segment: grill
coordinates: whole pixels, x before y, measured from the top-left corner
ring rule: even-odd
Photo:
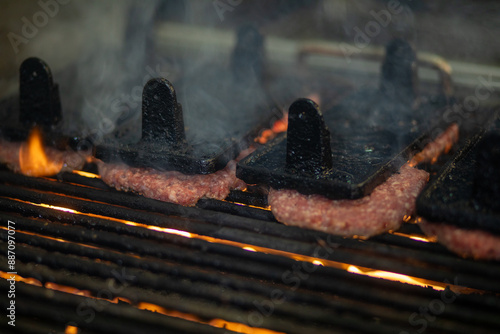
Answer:
[[[191,208],[112,189],[99,178],[95,163],[87,162],[81,170],[64,171],[52,177],[28,177],[0,167],[0,261],[0,305],[3,311],[0,329],[2,333],[228,333],[263,334],[300,333],[496,333],[500,327],[500,262],[462,259],[422,234],[415,217],[407,217],[399,230],[367,239],[341,237],[282,224],[275,220],[260,186],[250,184],[246,190],[232,190],[224,200],[201,199]],[[142,112],[149,116],[140,141],[123,147],[115,142],[93,143],[96,155],[106,161],[118,158],[136,166],[160,166],[176,161],[175,169],[191,174],[212,172],[222,167],[259,134],[243,123],[235,141],[224,142],[212,153],[210,144],[202,154],[191,147],[182,122],[182,112],[172,85],[162,78],[147,82],[146,91],[150,103]],[[32,57],[21,72],[20,125],[0,129],[2,137],[14,141],[26,140],[28,127],[34,122],[43,125],[49,144],[62,149],[88,141],[84,138],[61,135],[58,126],[62,116],[58,88],[44,62]],[[229,71],[240,80],[248,75],[248,71],[256,71],[260,80],[252,98],[261,94],[266,79],[263,73],[263,39],[245,26],[239,33]],[[447,64],[436,58],[412,54],[412,61],[438,71],[440,83],[421,88],[439,91],[439,98],[430,102],[429,113],[455,103]],[[322,57],[339,56],[342,50],[308,42],[299,47],[277,43],[268,43],[276,52],[268,57],[281,57],[287,49],[298,49],[299,73],[313,60],[320,63],[311,76],[323,71]],[[158,48],[167,40],[183,35],[180,49],[201,43],[194,34],[186,34],[185,26],[167,23],[168,29],[160,30]],[[334,97],[322,103],[330,109],[353,88],[335,81]],[[423,148],[414,137],[401,148],[392,172],[405,162],[407,151]],[[239,176],[249,177],[260,172],[273,179],[259,167],[251,171],[243,159]],[[288,181],[308,189],[314,178],[307,171],[303,179]],[[423,166],[435,175],[450,157],[439,157],[437,164]],[[376,184],[353,190],[347,197],[359,197],[383,181],[377,179]],[[367,50],[358,57],[380,61],[381,55],[375,50]],[[161,118],[158,111],[166,108],[154,95],[167,96],[167,117]],[[226,97],[230,101],[247,88],[245,82]],[[253,36],[253,48],[246,48],[243,42],[245,31]],[[257,117],[266,124],[282,116],[274,110],[267,120]],[[328,144],[328,134],[324,130],[316,146]],[[275,103],[267,94],[274,89],[271,84],[264,98],[266,105]],[[0,102],[1,110],[12,107],[12,99]],[[473,125],[460,140],[462,145],[470,133],[476,131]],[[354,105],[364,96],[362,91],[349,102]],[[307,146],[302,153],[302,160],[310,162]],[[410,84],[404,101],[415,92]],[[361,83],[374,78],[363,73]],[[244,63],[259,55],[256,64]],[[256,104],[259,110],[270,111],[260,103]],[[42,110],[50,110],[48,117],[41,117]],[[175,149],[165,152],[164,145],[172,145]],[[307,137],[298,130],[296,140]],[[384,179],[391,173],[379,169]],[[319,161],[321,169],[331,162]],[[166,142],[159,143],[166,129]],[[312,112],[320,114],[315,104]]]
[[[157,332],[200,333],[231,332],[254,333],[409,332],[494,332],[498,327],[500,320],[497,316],[500,306],[498,279],[500,272],[499,264],[460,259],[436,243],[419,241],[423,237],[415,224],[407,223],[397,232],[366,240],[346,239],[318,232],[285,226],[276,222],[267,208],[255,206],[264,199],[241,192],[233,192],[226,201],[202,200],[193,209],[111,190],[98,179],[71,173],[61,173],[57,179],[25,177],[4,170],[0,175],[2,246],[6,250],[9,236],[5,227],[8,221],[15,222],[16,258],[16,330],[35,333],[62,332],[76,326],[82,333],[117,332]],[[2,254],[2,293],[6,294],[10,286],[6,255]],[[414,277],[409,284],[395,281],[405,279],[402,275]],[[8,300],[2,297],[2,309],[9,307]],[[3,330],[12,330],[4,322]]]

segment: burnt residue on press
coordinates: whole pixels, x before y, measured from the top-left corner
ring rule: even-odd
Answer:
[[[161,170],[176,170],[186,174],[208,174],[224,168],[228,162],[237,156],[269,121],[272,116],[272,108],[262,87],[263,53],[263,38],[255,27],[243,26],[237,34],[238,39],[228,69],[221,66],[191,67],[179,82],[175,83],[176,91],[170,82],[162,78],[150,80],[144,88],[142,106],[142,135],[138,142],[122,142],[118,140],[96,146],[95,152],[96,157],[106,162],[124,162],[132,166],[143,167],[151,167]]]
[[[437,126],[443,129],[448,126],[437,122],[439,111],[445,107],[447,102],[447,98],[438,98],[418,99],[428,101],[424,103],[417,103],[417,90],[415,74],[415,53],[409,44],[397,38],[387,46],[386,55],[382,66],[380,86],[376,89],[363,89],[355,93],[333,108],[322,113],[313,101],[306,99],[297,99],[289,109],[289,126],[287,134],[280,136],[238,164],[237,176],[250,184],[266,184],[277,189],[294,189],[305,194],[320,194],[333,199],[355,199],[368,195],[375,187],[383,182],[406,162],[411,154],[422,149],[425,141],[437,135],[429,130]]]
[[[428,184],[417,200],[417,214],[429,221],[433,222],[451,224],[468,229],[479,229],[488,231],[500,235],[500,120],[497,120],[495,126],[487,131],[483,130],[470,138],[467,143],[454,158],[446,166],[435,180]]]

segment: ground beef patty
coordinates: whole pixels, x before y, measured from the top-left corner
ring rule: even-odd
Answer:
[[[413,214],[415,207],[416,198],[427,182],[429,176],[427,172],[411,167],[423,162],[429,162],[443,152],[447,152],[458,139],[460,130],[456,124],[452,124],[433,141],[401,168],[398,174],[394,174],[384,183],[380,185],[368,196],[355,200],[331,200],[320,195],[304,195],[294,190],[277,190],[271,189],[268,198],[271,209],[278,221],[288,225],[292,225],[324,231],[335,235],[368,237],[399,228],[403,221],[404,216]]]
[[[286,224],[323,231],[329,233],[348,237],[357,236],[368,237],[399,228],[405,216],[413,214],[415,207],[415,199],[426,184],[429,174],[424,171],[411,167],[407,164],[400,168],[399,173],[393,174],[387,181],[375,188],[371,194],[360,199],[354,200],[331,200],[319,195],[304,195],[294,190],[277,190],[271,189],[269,195],[269,202],[271,209],[277,220]]]
[[[244,150],[236,160],[232,160],[227,164],[225,168],[214,173],[205,175],[198,174],[192,175],[187,175],[177,171],[161,171],[150,168],[138,168],[130,167],[124,164],[115,164],[98,162],[99,172],[103,181],[107,184],[119,190],[136,192],[146,197],[168,202],[180,204],[186,206],[194,206],[200,198],[204,197],[222,200],[226,197],[232,189],[244,189],[247,185],[241,180],[236,178],[236,165],[238,161],[251,152],[250,150]]]
[[[459,137],[459,128],[457,124],[453,123],[442,133],[434,140],[425,146],[423,150],[415,155],[412,159],[410,163],[413,166],[423,162],[435,162],[441,153],[448,153],[454,144],[458,141]]]
[[[464,229],[449,224],[437,223],[433,223],[429,222],[424,219],[420,219],[420,223],[419,225],[426,235],[435,239],[452,251],[464,257],[471,257],[475,259],[496,260],[500,260],[500,236],[484,231],[476,229]]]

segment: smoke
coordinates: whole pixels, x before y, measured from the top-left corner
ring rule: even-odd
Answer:
[[[143,82],[145,77],[161,76],[148,67],[148,49],[151,38],[157,1],[152,0],[145,2],[131,1],[109,2],[75,2],[75,6],[81,14],[80,22],[81,37],[85,39],[85,47],[72,65],[63,73],[60,83],[63,108],[67,111],[65,119],[65,126],[68,132],[83,131],[82,136],[90,135],[97,142],[101,141],[103,137],[115,131],[118,124],[138,117],[137,112],[140,108]]]
[[[182,105],[188,143],[195,147],[211,147],[206,151],[213,151],[219,146],[244,135],[273,109],[264,103],[265,97],[258,83],[262,68],[254,69],[254,55],[241,54],[243,74],[239,76],[231,67],[230,58],[221,61],[217,45],[205,44],[201,47],[197,45],[190,53],[173,56],[165,56],[154,47],[159,37],[155,35],[158,21],[169,20],[192,24],[202,16],[206,25],[213,26],[220,24],[219,14],[211,2],[184,2],[178,3],[155,1],[128,1],[104,5],[99,2],[76,4],[82,12],[82,34],[87,40],[86,47],[78,58],[73,71],[67,71],[60,81],[64,109],[70,111],[65,119],[65,126],[68,132],[82,132],[83,137],[89,136],[97,145],[112,135],[122,142],[137,142],[140,138],[142,89],[149,79],[163,77],[172,82],[177,92],[178,100]],[[210,29],[201,29],[202,33],[210,38]],[[207,15],[197,16],[203,9]],[[238,26],[231,30],[236,34]],[[177,47],[172,43],[171,48]],[[236,72],[241,72],[239,67]]]
[[[337,1],[327,0],[309,1],[299,0],[277,1],[196,1],[126,0],[122,1],[74,0],[60,6],[57,12],[26,45],[20,45],[21,51],[15,58],[17,66],[4,65],[15,69],[27,56],[36,56],[45,60],[53,69],[55,81],[60,85],[65,131],[70,134],[79,133],[90,136],[97,142],[102,142],[104,137],[113,133],[127,141],[139,140],[140,129],[142,89],[147,80],[156,77],[165,77],[173,83],[183,107],[188,140],[196,144],[215,138],[226,138],[237,134],[227,129],[250,126],[263,114],[252,114],[250,110],[259,108],[267,97],[285,110],[294,99],[317,93],[325,110],[359,85],[358,77],[343,73],[328,76],[321,66],[318,75],[314,72],[307,74],[290,61],[278,60],[270,66],[263,65],[265,71],[279,69],[272,77],[265,77],[268,97],[254,85],[260,78],[259,70],[245,74],[246,82],[234,83],[231,72],[231,58],[219,50],[220,45],[234,45],[236,32],[241,25],[254,24],[266,39],[270,36],[292,41],[289,45],[299,45],[304,41],[321,39],[345,47],[344,57],[327,59],[327,66],[337,61],[341,70],[353,68],[359,72],[371,70],[367,65],[350,64],[348,60],[369,49],[386,45],[393,37],[401,37],[411,42],[417,49],[469,60],[487,57],[491,63],[499,59],[498,48],[492,47],[495,39],[495,19],[500,7],[489,2],[480,7],[461,0],[453,5],[441,1]],[[166,41],[157,28],[157,22],[181,23],[190,25],[204,43],[182,50],[180,40],[193,36],[178,36],[179,39]],[[8,8],[20,2],[26,9],[8,19],[6,31],[21,34],[23,16],[32,21],[33,15],[44,9],[31,1],[10,1]],[[211,44],[212,32],[218,30],[227,31],[220,43]],[[166,50],[156,50],[155,45],[164,43]],[[372,86],[378,86],[378,80],[372,80]],[[250,89],[241,89],[250,82]],[[267,51],[271,43],[265,41]],[[244,103],[235,103],[236,97]]]

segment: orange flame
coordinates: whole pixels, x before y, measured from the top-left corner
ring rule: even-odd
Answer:
[[[70,325],[66,326],[65,331],[64,333],[67,334],[78,334],[79,332],[79,331],[78,327],[72,326],[68,326]]]
[[[274,137],[279,133],[287,131],[288,125],[288,113],[284,112],[282,118],[275,121],[271,127],[270,129],[266,129],[262,131],[259,137],[255,138],[255,142],[257,142],[261,144],[264,144]]]
[[[61,162],[50,161],[47,156],[44,150],[41,131],[36,126],[31,132],[27,142],[22,144],[19,153],[19,163],[21,172],[25,175],[37,177],[57,174],[61,170],[63,163]]]

